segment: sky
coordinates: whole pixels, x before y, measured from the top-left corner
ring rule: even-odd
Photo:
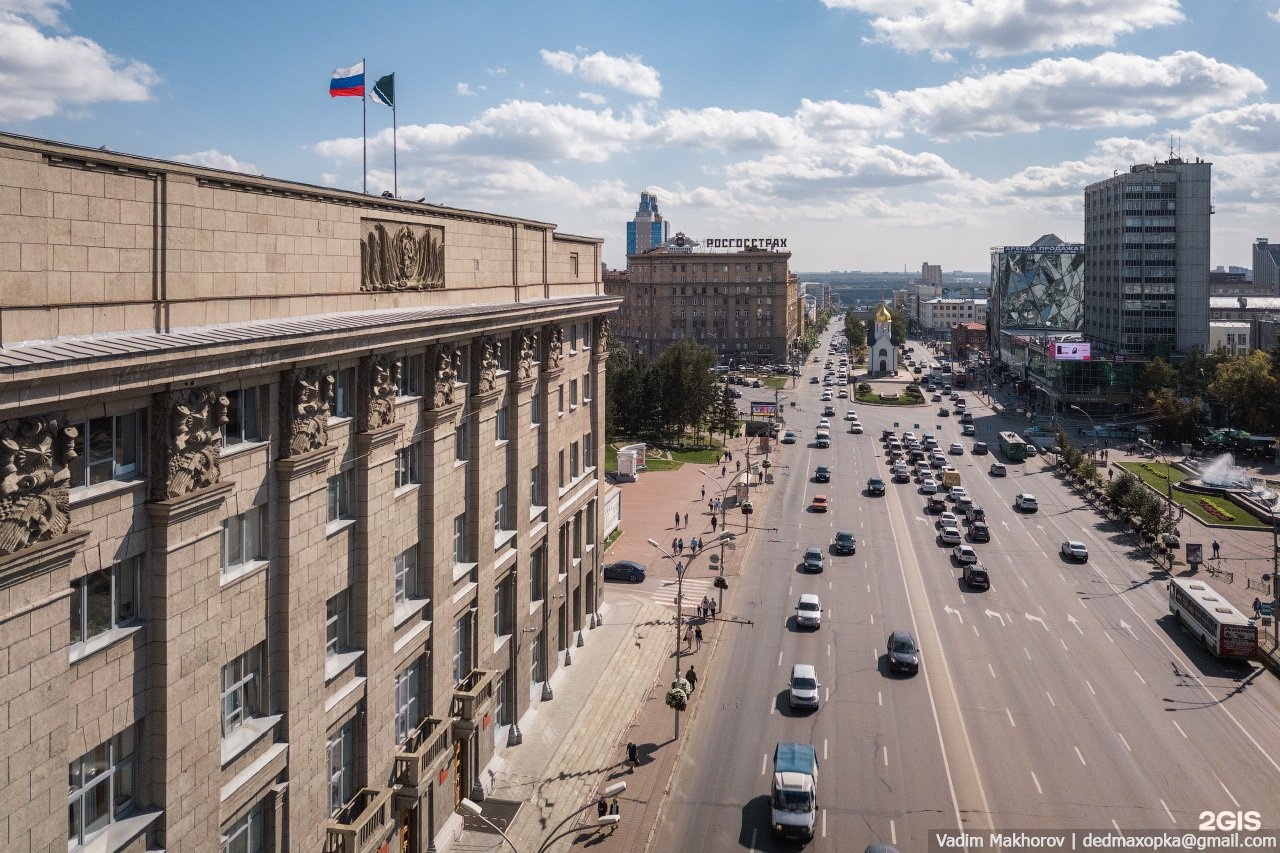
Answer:
[[[1082,241],[1082,189],[1132,165],[1177,157],[1213,162],[1212,265],[1249,267],[1255,237],[1280,240],[1280,93],[1280,0],[688,0],[681,4],[564,0],[540,4],[502,0],[349,2],[278,0],[0,0],[0,131],[335,188],[360,191],[365,151],[369,193],[397,188],[399,197],[553,223],[563,233],[602,238],[605,264],[624,269],[626,229],[643,191],[655,192],[673,236],[785,238],[793,271],[918,271],[925,261],[949,270],[986,271],[991,246],[1027,244],[1047,233]],[[368,101],[366,142],[362,144],[361,99],[329,97],[329,77],[364,58],[368,82],[395,73],[395,170],[391,108]]]

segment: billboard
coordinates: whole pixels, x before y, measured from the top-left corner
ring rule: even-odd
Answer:
[[[1091,360],[1090,344],[1079,342],[1054,342],[1052,356],[1054,360],[1085,361]]]
[[[751,417],[775,417],[777,405],[773,402],[751,402],[750,407]]]

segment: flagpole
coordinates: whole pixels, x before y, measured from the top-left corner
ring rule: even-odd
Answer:
[[[368,71],[365,58],[362,57],[361,68],[362,66],[362,91],[361,95],[362,99],[362,162],[363,192],[367,195],[367,94],[364,90],[364,84],[368,79]]]
[[[396,108],[393,97],[393,102],[392,106],[393,112],[393,193],[398,199],[398,165],[397,161],[398,147],[396,139],[397,137],[397,127]]]

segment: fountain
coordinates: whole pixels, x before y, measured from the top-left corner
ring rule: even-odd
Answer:
[[[1176,484],[1175,488],[1191,492],[1206,494],[1220,493],[1233,495],[1245,502],[1258,505],[1264,512],[1275,513],[1280,506],[1280,501],[1275,493],[1265,487],[1265,482],[1250,477],[1248,470],[1236,465],[1233,454],[1223,453],[1202,467],[1199,477],[1186,479]]]

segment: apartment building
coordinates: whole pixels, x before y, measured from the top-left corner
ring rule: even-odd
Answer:
[[[600,605],[599,542],[607,319],[618,303],[603,293],[600,240],[559,233],[548,223],[384,198],[0,134],[0,453],[5,471],[0,506],[0,736],[0,838],[6,851],[424,851],[446,845],[458,828],[457,801],[483,792],[485,766],[540,701],[555,701],[552,682],[578,632],[590,630]]]

